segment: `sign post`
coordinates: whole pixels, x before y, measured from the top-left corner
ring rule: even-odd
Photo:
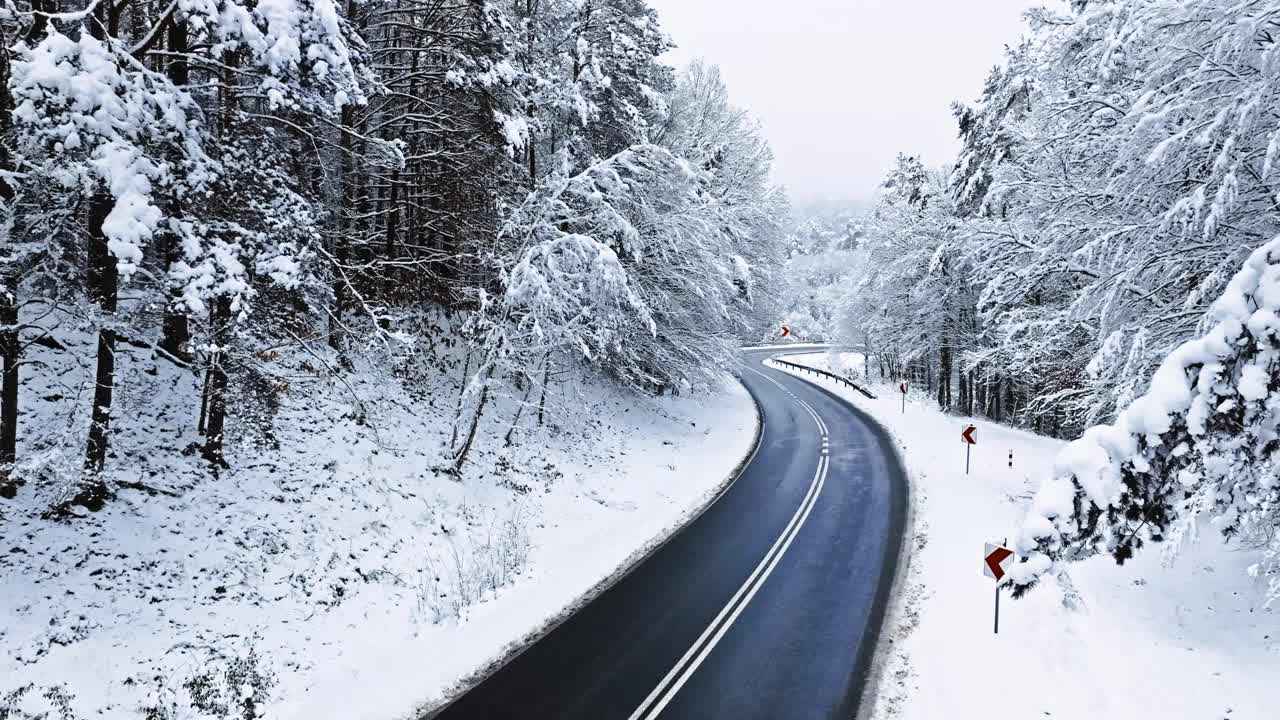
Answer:
[[[1000,589],[1000,585],[997,583],[995,591],[994,613],[993,634],[998,634],[999,622],[999,611]]]
[[[900,384],[900,390],[902,394],[902,413],[905,414],[905,401],[907,396],[908,390],[908,383],[904,382]]]
[[[972,425],[968,425],[962,433],[962,439],[966,446],[966,476],[970,471],[970,454],[972,446],[976,444],[976,439],[973,434],[976,430],[976,426]]]
[[[984,551],[984,563],[983,574],[996,580],[993,633],[998,635],[999,621],[999,604],[1001,584],[1007,573],[1007,565],[1013,561],[1014,555],[1012,551],[1004,546],[1007,542],[1007,536],[998,545],[993,543],[986,543]]]

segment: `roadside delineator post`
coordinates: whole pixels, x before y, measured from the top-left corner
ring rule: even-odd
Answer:
[[[908,383],[904,382],[900,384],[900,390],[902,394],[902,414],[905,414],[905,401],[907,396],[908,390]]]

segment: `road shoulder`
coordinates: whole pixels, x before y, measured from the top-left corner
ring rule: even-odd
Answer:
[[[881,420],[903,447],[914,488],[915,527],[909,568],[898,598],[900,614],[884,627],[891,644],[881,643],[881,682],[870,716],[878,720],[976,716],[990,707],[993,671],[1001,676],[1000,713],[1008,717],[1157,717],[1186,720],[1209,717],[1262,718],[1273,715],[1264,690],[1280,682],[1274,627],[1276,610],[1265,605],[1265,587],[1245,572],[1251,558],[1201,526],[1201,539],[1181,545],[1175,557],[1158,551],[1143,553],[1120,566],[1104,555],[1072,565],[1069,573],[1014,602],[1006,595],[1000,605],[999,634],[993,632],[993,584],[981,571],[983,546],[1013,533],[1026,512],[1038,480],[1050,470],[1064,442],[978,418],[943,413],[926,393],[914,391],[904,399],[897,383],[874,384],[878,399],[848,398]],[[839,371],[861,375],[862,359],[839,356]],[[970,473],[961,432],[976,427]],[[802,360],[824,370],[833,359],[824,352]],[[1133,667],[1147,668],[1140,674],[1124,672]]]
[[[560,612],[510,646],[506,652],[452,687],[437,701],[419,708],[415,715],[418,720],[430,720],[444,712],[454,701],[501,670],[538,642],[561,626],[582,609],[623,580],[704,514],[736,481],[758,452],[763,435],[764,421],[760,404],[747,386],[734,378],[734,382],[749,396],[754,416],[753,434],[745,452],[734,467],[715,485],[701,495],[697,503],[687,509],[680,518],[629,554],[613,571],[597,582]]]

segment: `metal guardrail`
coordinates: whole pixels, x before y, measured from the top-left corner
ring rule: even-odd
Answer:
[[[827,371],[787,361],[774,356],[773,361],[804,373],[814,374],[816,376],[829,378],[847,386],[870,399],[875,399],[878,397],[863,387],[846,378]]]

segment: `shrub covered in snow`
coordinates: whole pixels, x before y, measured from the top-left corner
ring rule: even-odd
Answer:
[[[1213,306],[1205,335],[1182,344],[1159,367],[1146,394],[1123,411],[1114,424],[1095,427],[1065,448],[1057,460],[1054,477],[1043,484],[1016,545],[1023,558],[1011,573],[1019,596],[1062,563],[1106,551],[1121,564],[1147,543],[1180,539],[1206,517],[1229,539],[1244,534],[1269,546],[1255,572],[1271,576],[1272,596],[1280,595],[1277,522],[1280,494],[1280,243],[1278,237],[1254,252]]]

